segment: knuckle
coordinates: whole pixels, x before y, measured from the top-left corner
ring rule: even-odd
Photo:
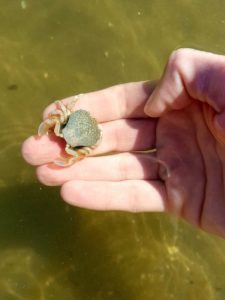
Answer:
[[[113,150],[117,151],[117,150],[121,148],[121,126],[120,122],[122,121],[119,120],[118,119],[114,125],[112,125],[111,129],[113,133],[113,138],[112,140],[114,141]]]
[[[168,67],[172,69],[172,70],[176,70],[181,68],[184,63],[184,60],[186,60],[186,56],[187,56],[190,50],[186,48],[181,48],[174,50],[170,55],[168,61]]]
[[[125,157],[122,157],[118,155],[117,160],[116,158],[117,162],[117,171],[119,180],[123,180],[127,179],[128,171],[129,165],[128,167],[127,161]]]

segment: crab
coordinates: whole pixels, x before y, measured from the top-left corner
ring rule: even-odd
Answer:
[[[102,131],[101,127],[88,111],[81,109],[77,110],[73,112],[69,107],[65,105],[60,101],[56,101],[57,108],[49,114],[48,118],[41,123],[38,130],[38,135],[41,136],[48,134],[49,131],[54,131],[55,135],[59,137],[64,139],[66,143],[65,150],[67,156],[59,158],[53,161],[57,166],[65,167],[69,166],[78,161],[84,158],[90,154],[92,150],[98,146],[102,138]]]

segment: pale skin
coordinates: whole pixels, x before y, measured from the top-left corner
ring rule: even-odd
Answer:
[[[39,138],[31,137],[24,142],[22,149],[23,156],[28,163],[36,166],[38,179],[46,185],[61,185],[61,196],[67,202],[73,205],[96,210],[120,210],[134,212],[167,212],[175,214],[192,224],[206,231],[225,237],[225,109],[225,56],[218,55],[189,49],[179,49],[171,54],[161,79],[156,82],[140,82],[123,84],[95,92],[84,94],[81,100],[76,103],[75,109],[87,109],[97,120],[102,125],[103,135],[100,145],[93,151],[93,155],[115,151],[119,154],[95,157],[90,156],[66,168],[61,168],[49,163],[59,157],[65,145],[61,139],[50,135]],[[133,151],[157,148],[157,152],[150,154],[137,153]],[[44,112],[44,118],[55,108],[55,104],[51,104]],[[152,157],[164,162],[168,169],[169,175],[162,163],[158,163]],[[73,97],[62,100],[64,104],[69,104]],[[207,104],[213,109],[208,110]]]

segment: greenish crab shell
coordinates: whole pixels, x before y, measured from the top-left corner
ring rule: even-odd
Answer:
[[[100,128],[99,128],[96,120],[92,117],[88,111],[80,109],[74,112],[70,115],[67,123],[63,126],[62,131],[63,136],[67,144],[68,144],[72,147],[91,147],[96,145],[99,141],[101,137],[101,132]]]

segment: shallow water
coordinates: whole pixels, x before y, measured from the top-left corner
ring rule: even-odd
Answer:
[[[0,300],[24,300],[117,299],[141,300],[152,299],[224,299],[225,291],[225,241],[196,230],[188,225],[168,216],[155,214],[102,213],[73,208],[63,203],[58,196],[58,189],[44,187],[37,182],[33,169],[24,163],[20,154],[20,143],[28,136],[36,132],[43,108],[52,100],[86,91],[94,90],[122,82],[156,78],[160,75],[169,54],[173,49],[180,47],[193,47],[224,54],[225,16],[225,2],[204,0],[192,1],[188,0],[176,1],[157,0],[123,1],[112,0],[72,1],[49,0],[11,1],[2,0],[0,14],[0,88],[1,92],[0,111],[1,122],[0,127],[0,163],[1,167],[0,184]]]

